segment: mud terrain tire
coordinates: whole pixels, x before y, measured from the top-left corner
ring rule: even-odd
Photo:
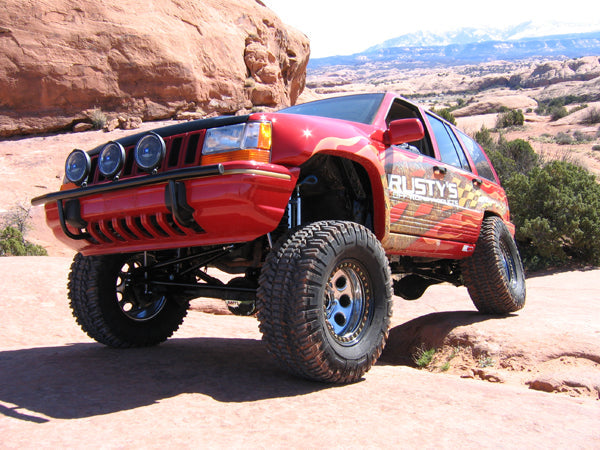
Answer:
[[[268,349],[287,370],[301,377],[324,382],[348,383],[358,381],[379,358],[387,339],[392,307],[391,275],[388,262],[381,244],[367,228],[352,222],[322,221],[304,226],[285,239],[270,254],[263,268],[258,289],[258,317],[262,334]]]
[[[490,216],[484,220],[474,254],[461,262],[464,283],[475,306],[481,312],[491,314],[506,314],[520,310],[524,307],[526,295],[525,278],[520,256],[513,238],[501,218],[494,216]]]
[[[176,302],[171,298],[154,294],[143,294],[138,287],[129,284],[125,280],[135,267],[140,267],[141,255],[121,255],[87,256],[77,254],[74,259],[69,276],[68,291],[72,312],[81,328],[93,339],[108,346],[119,348],[152,346],[164,341],[177,330],[187,313],[187,302]]]

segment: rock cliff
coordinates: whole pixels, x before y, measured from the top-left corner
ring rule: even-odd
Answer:
[[[258,0],[153,0],[146,2],[131,0],[4,0],[0,13],[0,137],[64,129],[86,120],[92,109],[129,114],[149,120],[171,117],[187,112],[197,115],[230,114],[260,106],[274,107],[293,105],[304,88],[309,52],[308,38],[300,32],[284,25],[278,17]]]

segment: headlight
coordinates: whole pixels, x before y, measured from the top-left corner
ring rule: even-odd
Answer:
[[[262,162],[269,162],[271,145],[272,130],[270,122],[250,122],[245,124],[239,124],[209,129],[206,131],[202,151],[202,164],[212,164],[229,161],[238,160],[250,160]]]
[[[111,178],[117,175],[121,170],[124,164],[125,156],[125,150],[122,145],[116,142],[110,142],[103,147],[98,158],[98,168],[102,175],[108,178]]]
[[[81,185],[82,183],[87,177],[90,171],[91,163],[89,155],[82,150],[76,149],[67,157],[65,168],[65,174],[67,179],[71,182],[77,185]]]
[[[206,132],[202,152],[203,155],[221,152],[224,152],[242,148],[242,143],[244,134],[245,126],[244,124],[237,124],[235,125],[225,126],[217,128],[208,129]]]
[[[147,172],[151,172],[155,169],[158,168],[165,156],[166,152],[166,146],[164,140],[157,133],[149,133],[138,141],[134,151],[134,157],[137,164],[141,169]]]

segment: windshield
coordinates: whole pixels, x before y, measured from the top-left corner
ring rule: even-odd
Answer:
[[[283,109],[279,112],[291,114],[308,115],[338,119],[362,123],[365,124],[371,124],[384,97],[384,94],[363,94],[332,98],[320,100],[298,105]]]

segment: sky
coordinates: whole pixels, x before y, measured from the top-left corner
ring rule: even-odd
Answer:
[[[560,28],[556,26],[557,33],[571,31],[574,25],[581,26],[580,31],[600,31],[600,8],[596,0],[498,0],[491,2],[476,0],[307,0],[300,1],[287,0],[261,0],[286,23],[302,31],[311,39],[311,58],[357,53],[386,40],[417,31],[449,31],[465,27],[486,28],[503,28],[532,20],[538,23],[560,22],[571,26]]]

